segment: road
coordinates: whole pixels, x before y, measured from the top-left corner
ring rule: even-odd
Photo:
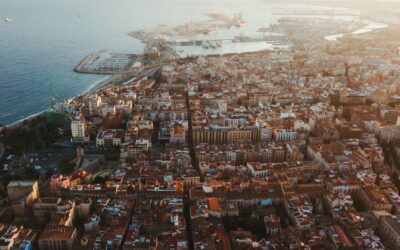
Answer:
[[[120,84],[125,85],[138,81],[148,76],[150,76],[154,74],[161,69],[164,64],[157,64],[159,65],[150,66],[145,68],[140,71],[135,71],[127,73],[120,75],[111,76],[111,77],[101,82],[92,88],[89,92],[95,92],[101,89],[110,87],[115,86]]]
[[[132,78],[124,82],[122,82],[122,85],[126,85],[132,83],[132,82],[136,82],[143,79],[144,78],[150,76],[154,74],[158,71],[164,66],[162,65],[156,65],[154,66],[153,66],[145,68],[137,74]]]

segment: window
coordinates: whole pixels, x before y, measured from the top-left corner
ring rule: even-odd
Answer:
[[[42,243],[43,249],[45,250],[49,249],[48,241],[47,240],[43,240]]]
[[[61,249],[62,249],[65,250],[63,249],[67,250],[68,248],[67,242],[64,240],[62,241],[61,242]]]

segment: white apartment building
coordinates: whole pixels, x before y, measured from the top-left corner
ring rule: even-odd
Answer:
[[[79,143],[88,142],[90,138],[89,139],[89,134],[87,130],[87,125],[84,117],[82,114],[78,114],[72,118],[71,125],[71,130],[72,136],[74,143]]]

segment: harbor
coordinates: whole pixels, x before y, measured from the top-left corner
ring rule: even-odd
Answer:
[[[213,20],[212,22],[190,22],[179,25],[161,25],[151,28],[129,32],[128,35],[146,45],[142,54],[125,54],[111,53],[105,50],[100,50],[92,53],[85,57],[73,71],[81,73],[106,74],[113,75],[99,83],[89,91],[91,92],[114,86],[130,84],[155,74],[161,69],[163,65],[171,60],[193,56],[216,56],[237,53],[250,53],[260,51],[288,50],[293,47],[293,40],[289,35],[292,29],[298,27],[298,21],[315,35],[314,39],[322,41],[332,41],[342,36],[340,32],[346,32],[356,34],[364,28],[371,28],[360,21],[351,23],[346,20],[322,19],[313,17],[309,18],[280,18],[276,24],[272,24],[267,27],[259,27],[253,35],[244,34],[228,36],[214,35],[222,30],[229,28],[239,28],[246,23],[241,14],[205,13],[205,15]],[[334,34],[326,34],[324,30],[329,30]]]
[[[0,83],[0,139],[1,201],[0,214],[2,249],[46,250],[60,248],[67,250],[98,249],[222,249],[398,249],[400,234],[400,10],[395,23],[377,20],[391,17],[392,7],[382,13],[371,7],[371,12],[337,8],[341,5],[358,2],[342,0],[309,1],[221,0],[154,1],[123,0],[116,2],[83,0],[49,1],[43,6],[36,2],[5,0],[7,9],[0,10],[1,17],[15,17],[16,23],[0,25],[6,46],[0,46]],[[319,6],[329,1],[334,7]],[[363,4],[382,0],[366,0]]]
[[[176,58],[194,55],[218,55],[230,53],[242,53],[246,51],[271,50],[284,46],[287,35],[271,35],[269,31],[262,29],[276,24],[280,17],[302,16],[314,19],[325,16],[325,20],[334,19],[343,21],[347,16],[353,16],[359,19],[372,19],[377,17],[362,16],[349,10],[343,15],[341,10],[332,12],[335,8],[324,9],[319,7],[314,9],[303,6],[287,6],[279,8],[270,3],[266,4],[264,9],[255,8],[255,5],[241,6],[235,3],[230,3],[232,7],[226,8],[221,4],[215,8],[210,8],[208,4],[202,4],[203,8],[189,15],[176,11],[172,17],[164,13],[175,11],[167,5],[162,11],[154,13],[159,19],[148,17],[135,9],[135,4],[127,1],[127,5],[131,6],[135,16],[141,16],[140,20],[132,22],[132,11],[122,11],[111,20],[120,22],[118,24],[98,18],[94,18],[97,14],[91,13],[92,3],[84,2],[85,6],[78,10],[70,10],[51,22],[57,25],[50,25],[46,28],[54,35],[60,26],[67,31],[58,37],[50,40],[47,49],[48,53],[27,53],[13,54],[11,49],[8,53],[1,53],[5,62],[13,62],[2,67],[2,83],[8,83],[10,89],[17,85],[20,92],[9,93],[4,90],[2,94],[0,122],[8,124],[47,107],[48,91],[58,99],[74,96],[89,89],[105,78],[102,74],[125,74],[124,68],[113,69],[96,67],[76,67],[74,63],[78,64],[85,56],[94,51],[105,48],[112,52],[143,55],[142,67],[159,61],[166,62],[168,58]],[[42,26],[46,18],[37,23],[31,22],[22,14],[10,12],[3,8],[2,13],[2,34],[10,33],[9,37],[4,35],[5,42],[11,46],[5,46],[6,51],[16,45],[13,41],[18,41],[26,47],[33,46],[41,46],[41,38],[28,42],[27,37],[33,38],[37,37],[37,28]],[[315,30],[322,36],[339,34],[348,34],[365,26],[365,23],[351,29],[334,28],[342,26],[334,22],[330,27],[325,27],[318,30],[314,28],[322,24],[306,27]],[[28,79],[22,74],[9,75],[8,65],[15,68],[20,68],[26,72],[35,72]],[[18,96],[24,100],[15,112],[9,112],[14,105],[11,97]],[[236,36],[255,38],[260,40],[264,37],[265,41],[251,41],[233,42]],[[223,20],[233,20],[242,13],[242,21],[229,24]],[[32,99],[28,86],[39,89]],[[29,60],[35,60],[41,63],[28,66]],[[320,44],[334,44],[325,39]],[[75,66],[76,72],[93,74],[75,74],[72,70]],[[171,49],[167,42],[176,44]],[[10,23],[5,22],[5,18],[11,18]],[[148,4],[149,8],[153,11],[153,4]],[[20,28],[23,32],[11,32]],[[30,8],[36,8],[29,1]],[[293,25],[294,33],[298,29]],[[194,46],[189,41],[196,41]],[[218,40],[222,44],[214,44]],[[41,73],[44,68],[46,74]],[[144,56],[147,51],[149,56]],[[290,44],[285,45],[290,48]]]
[[[111,74],[122,73],[127,72],[135,68],[140,68],[142,64],[142,60],[141,55],[130,54],[110,53],[105,50],[101,50],[92,53],[85,57],[74,69],[75,72],[80,73],[103,74]]]
[[[169,62],[183,57],[201,55],[219,55],[233,53],[239,53],[281,49],[287,49],[291,47],[289,40],[283,35],[278,33],[266,32],[258,30],[252,35],[244,35],[241,31],[247,24],[243,17],[243,12],[235,13],[227,13],[207,12],[202,14],[208,19],[203,21],[190,21],[183,24],[174,25],[160,24],[152,28],[147,28],[130,32],[127,34],[145,45],[143,54],[122,54],[110,53],[104,50],[97,51],[88,55],[75,67],[74,71],[81,73],[104,74],[123,74],[136,72],[148,66]],[[217,33],[230,33],[230,29],[235,30],[231,36]]]
[[[187,39],[180,39],[172,41],[166,41],[165,44],[169,46],[200,46],[206,49],[211,48],[215,48],[213,49],[220,47],[225,43],[233,43],[256,42],[273,41],[288,42],[283,40],[281,36],[273,36],[263,37],[265,36],[251,37],[242,35],[240,36],[236,36],[232,38],[214,39],[201,39],[197,40]]]

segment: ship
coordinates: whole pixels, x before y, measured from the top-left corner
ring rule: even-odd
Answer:
[[[212,19],[218,21],[227,22],[231,22],[235,19],[235,15],[230,13],[220,13],[206,12],[208,13],[203,13],[203,14]]]
[[[203,34],[205,35],[209,35],[217,33],[217,30],[215,29],[208,28],[204,28],[202,31]]]
[[[205,49],[209,49],[209,45],[207,41],[203,41],[202,43],[202,47]]]
[[[236,27],[242,27],[247,25],[247,22],[246,22],[242,20],[236,22]]]
[[[235,36],[232,41],[235,42],[247,42],[251,40],[251,38],[242,34],[239,36]]]
[[[15,20],[13,19],[8,17],[4,19],[4,22],[9,23],[9,22],[13,22]]]
[[[213,49],[216,49],[217,47],[215,42],[211,41],[208,42],[209,46]]]
[[[243,16],[243,11],[241,11],[241,12],[235,15],[234,18],[234,25],[237,27],[242,27],[246,25],[248,23],[244,21]]]
[[[216,21],[223,22],[227,25],[227,28],[242,27],[246,25],[248,23],[244,21],[243,16],[243,11],[240,12],[236,14],[228,13],[202,13],[205,15],[211,18]]]

